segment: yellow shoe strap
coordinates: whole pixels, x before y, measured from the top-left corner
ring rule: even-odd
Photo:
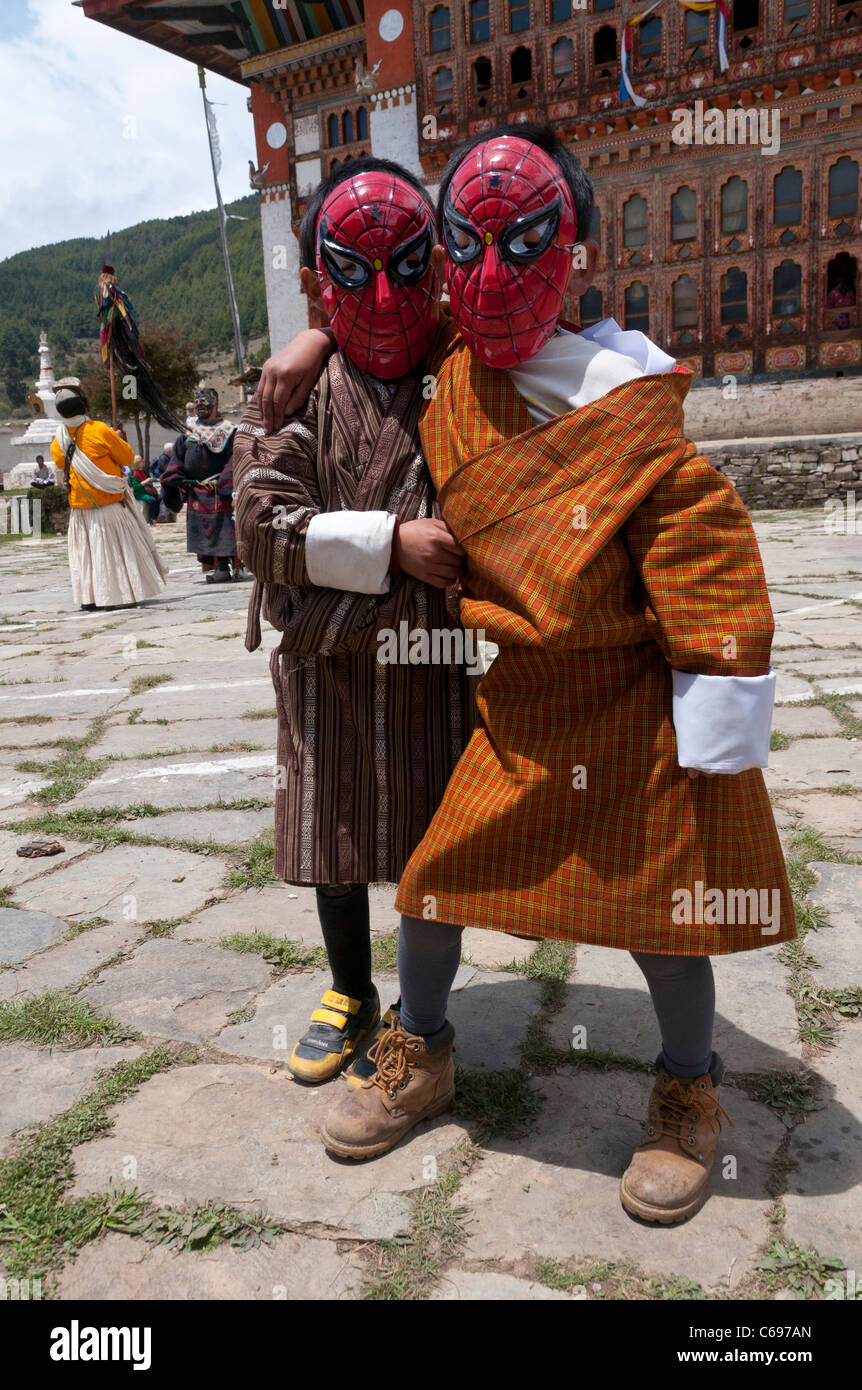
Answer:
[[[362,1006],[362,1001],[353,999],[332,990],[325,990],[321,1000],[322,1005],[341,1010],[345,1014],[352,1015],[357,1014]]]
[[[318,1022],[331,1024],[342,1031],[346,1027],[347,1019],[343,1013],[337,1013],[329,1009],[321,1008],[312,1012],[311,1019],[312,1023]]]

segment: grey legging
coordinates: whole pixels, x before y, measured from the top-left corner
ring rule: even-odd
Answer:
[[[631,952],[646,979],[659,1024],[664,1065],[670,1072],[685,1077],[701,1076],[709,1070],[712,1059],[712,1037],[715,1003],[713,972],[709,956],[688,957]],[[427,1036],[436,1032],[444,1025],[449,994],[461,958],[461,927],[402,916],[398,947],[402,1024],[408,1032]]]

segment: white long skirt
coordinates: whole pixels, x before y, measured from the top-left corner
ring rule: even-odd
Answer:
[[[73,597],[76,604],[94,604],[99,607],[129,604],[158,595],[166,585],[138,524],[120,500],[97,508],[71,508],[68,534],[68,551]]]

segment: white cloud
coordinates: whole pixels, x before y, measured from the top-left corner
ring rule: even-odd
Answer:
[[[196,66],[86,18],[69,0],[28,0],[29,25],[0,42],[0,129],[3,133],[0,190],[0,258],[40,245],[79,236],[100,236],[149,218],[171,217],[216,205]],[[246,161],[255,154],[252,119],[246,108],[247,88],[207,73],[207,91],[216,108],[222,151],[221,189],[226,202],[249,192]]]

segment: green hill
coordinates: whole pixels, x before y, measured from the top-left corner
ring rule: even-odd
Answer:
[[[136,311],[140,325],[170,323],[197,342],[200,352],[232,351],[233,335],[216,210],[171,218],[150,220],[111,234],[111,262]],[[105,249],[104,238],[76,238],[17,254],[0,263],[0,373],[11,405],[22,405],[36,373],[39,331],[46,329],[59,376],[76,357],[98,345],[94,292]],[[249,220],[228,220],[228,242],[244,340],[268,332],[258,198],[253,194],[227,205],[226,211]]]

